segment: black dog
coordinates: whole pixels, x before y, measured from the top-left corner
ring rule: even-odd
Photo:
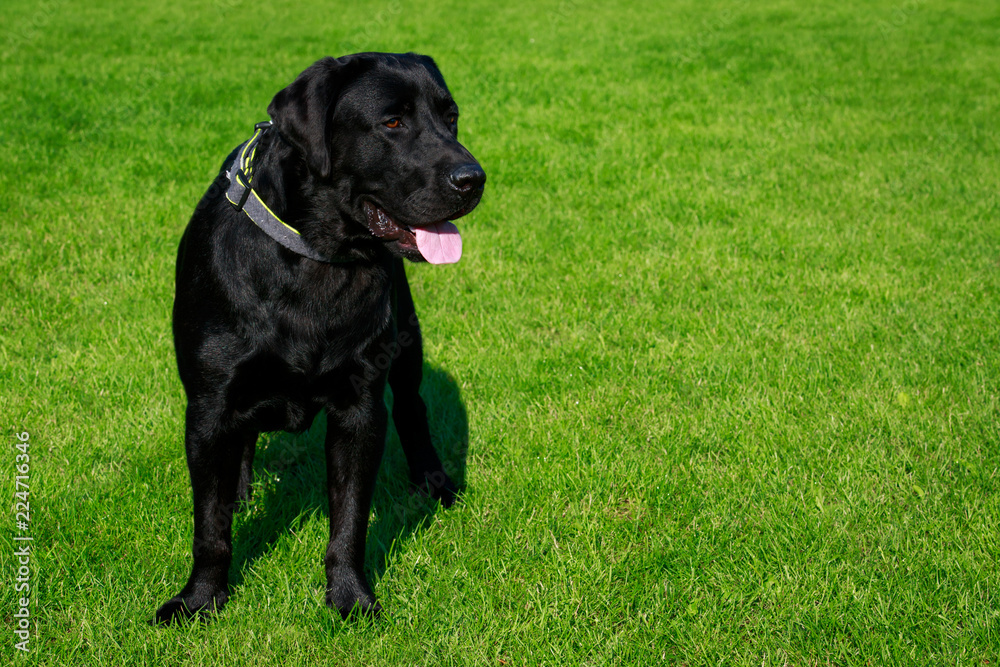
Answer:
[[[371,615],[380,611],[363,572],[366,534],[374,482],[383,452],[388,416],[383,397],[386,380],[394,393],[393,415],[415,488],[451,505],[457,493],[431,443],[424,404],[418,393],[422,375],[422,340],[402,260],[454,263],[461,254],[461,239],[451,221],[471,211],[481,199],[486,173],[457,139],[458,110],[434,61],[426,56],[366,53],[317,61],[274,98],[267,110],[273,122],[258,124],[252,139],[233,152],[195,212],[181,240],[177,264],[173,327],[179,371],[187,396],[185,444],[194,500],[194,567],[186,586],[156,612],[156,623],[218,610],[227,602],[233,508],[249,499],[255,445],[260,431],[308,429],[320,408],[327,413],[326,451],[330,538],[325,557],[328,603],[346,617],[354,608]]]

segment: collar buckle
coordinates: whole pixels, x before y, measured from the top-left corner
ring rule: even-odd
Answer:
[[[249,180],[244,170],[240,167],[233,176],[244,189],[239,201],[235,205],[238,210],[244,210],[244,207],[252,191],[252,188]]]
[[[225,173],[230,178],[230,185],[225,195],[228,200],[238,211],[242,211],[256,225],[269,236],[288,250],[318,262],[331,263],[351,263],[353,259],[345,257],[325,257],[310,246],[301,236],[299,231],[285,223],[271,211],[252,187],[249,173],[253,173],[253,164],[257,143],[264,131],[273,126],[271,120],[255,124],[252,138],[237,149],[235,158]]]

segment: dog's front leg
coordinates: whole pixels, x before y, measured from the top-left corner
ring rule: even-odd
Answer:
[[[377,615],[381,610],[368,584],[364,572],[366,538],[373,488],[383,452],[387,423],[387,413],[383,399],[385,376],[381,373],[376,382],[356,383],[357,398],[348,405],[327,406],[328,428],[326,438],[326,451],[330,528],[330,539],[325,557],[325,567],[327,579],[327,605],[339,610],[346,619],[355,608],[364,615]]]
[[[395,270],[397,345],[398,354],[392,364],[388,379],[393,395],[393,419],[409,468],[411,488],[415,492],[439,499],[444,507],[449,507],[455,502],[458,489],[444,470],[439,457],[433,446],[428,423],[426,406],[419,393],[423,371],[422,338],[418,319],[401,259],[397,260]]]
[[[257,437],[257,432],[218,433],[204,428],[207,424],[197,418],[198,410],[189,405],[187,418],[186,443],[187,460],[193,489],[194,513],[193,566],[188,582],[179,594],[168,601],[157,611],[154,623],[169,623],[176,619],[214,612],[222,608],[229,596],[228,575],[232,554],[232,520],[242,459],[246,447],[253,447]]]

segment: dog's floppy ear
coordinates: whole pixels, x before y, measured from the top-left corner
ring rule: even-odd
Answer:
[[[268,107],[268,112],[279,133],[303,154],[310,169],[322,179],[328,178],[331,171],[331,160],[328,143],[332,110],[342,86],[347,59],[327,57],[316,62],[300,74],[291,85],[277,93]]]

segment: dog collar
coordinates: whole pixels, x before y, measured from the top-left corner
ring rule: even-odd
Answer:
[[[330,263],[341,263],[353,261],[348,258],[329,258],[319,253],[304,240],[299,231],[285,223],[269,209],[251,185],[251,179],[253,175],[253,163],[258,142],[264,131],[272,126],[271,120],[255,124],[253,137],[238,148],[236,157],[225,173],[231,184],[226,193],[227,200],[238,210],[242,211],[263,231],[282,246],[298,254],[319,262]]]

